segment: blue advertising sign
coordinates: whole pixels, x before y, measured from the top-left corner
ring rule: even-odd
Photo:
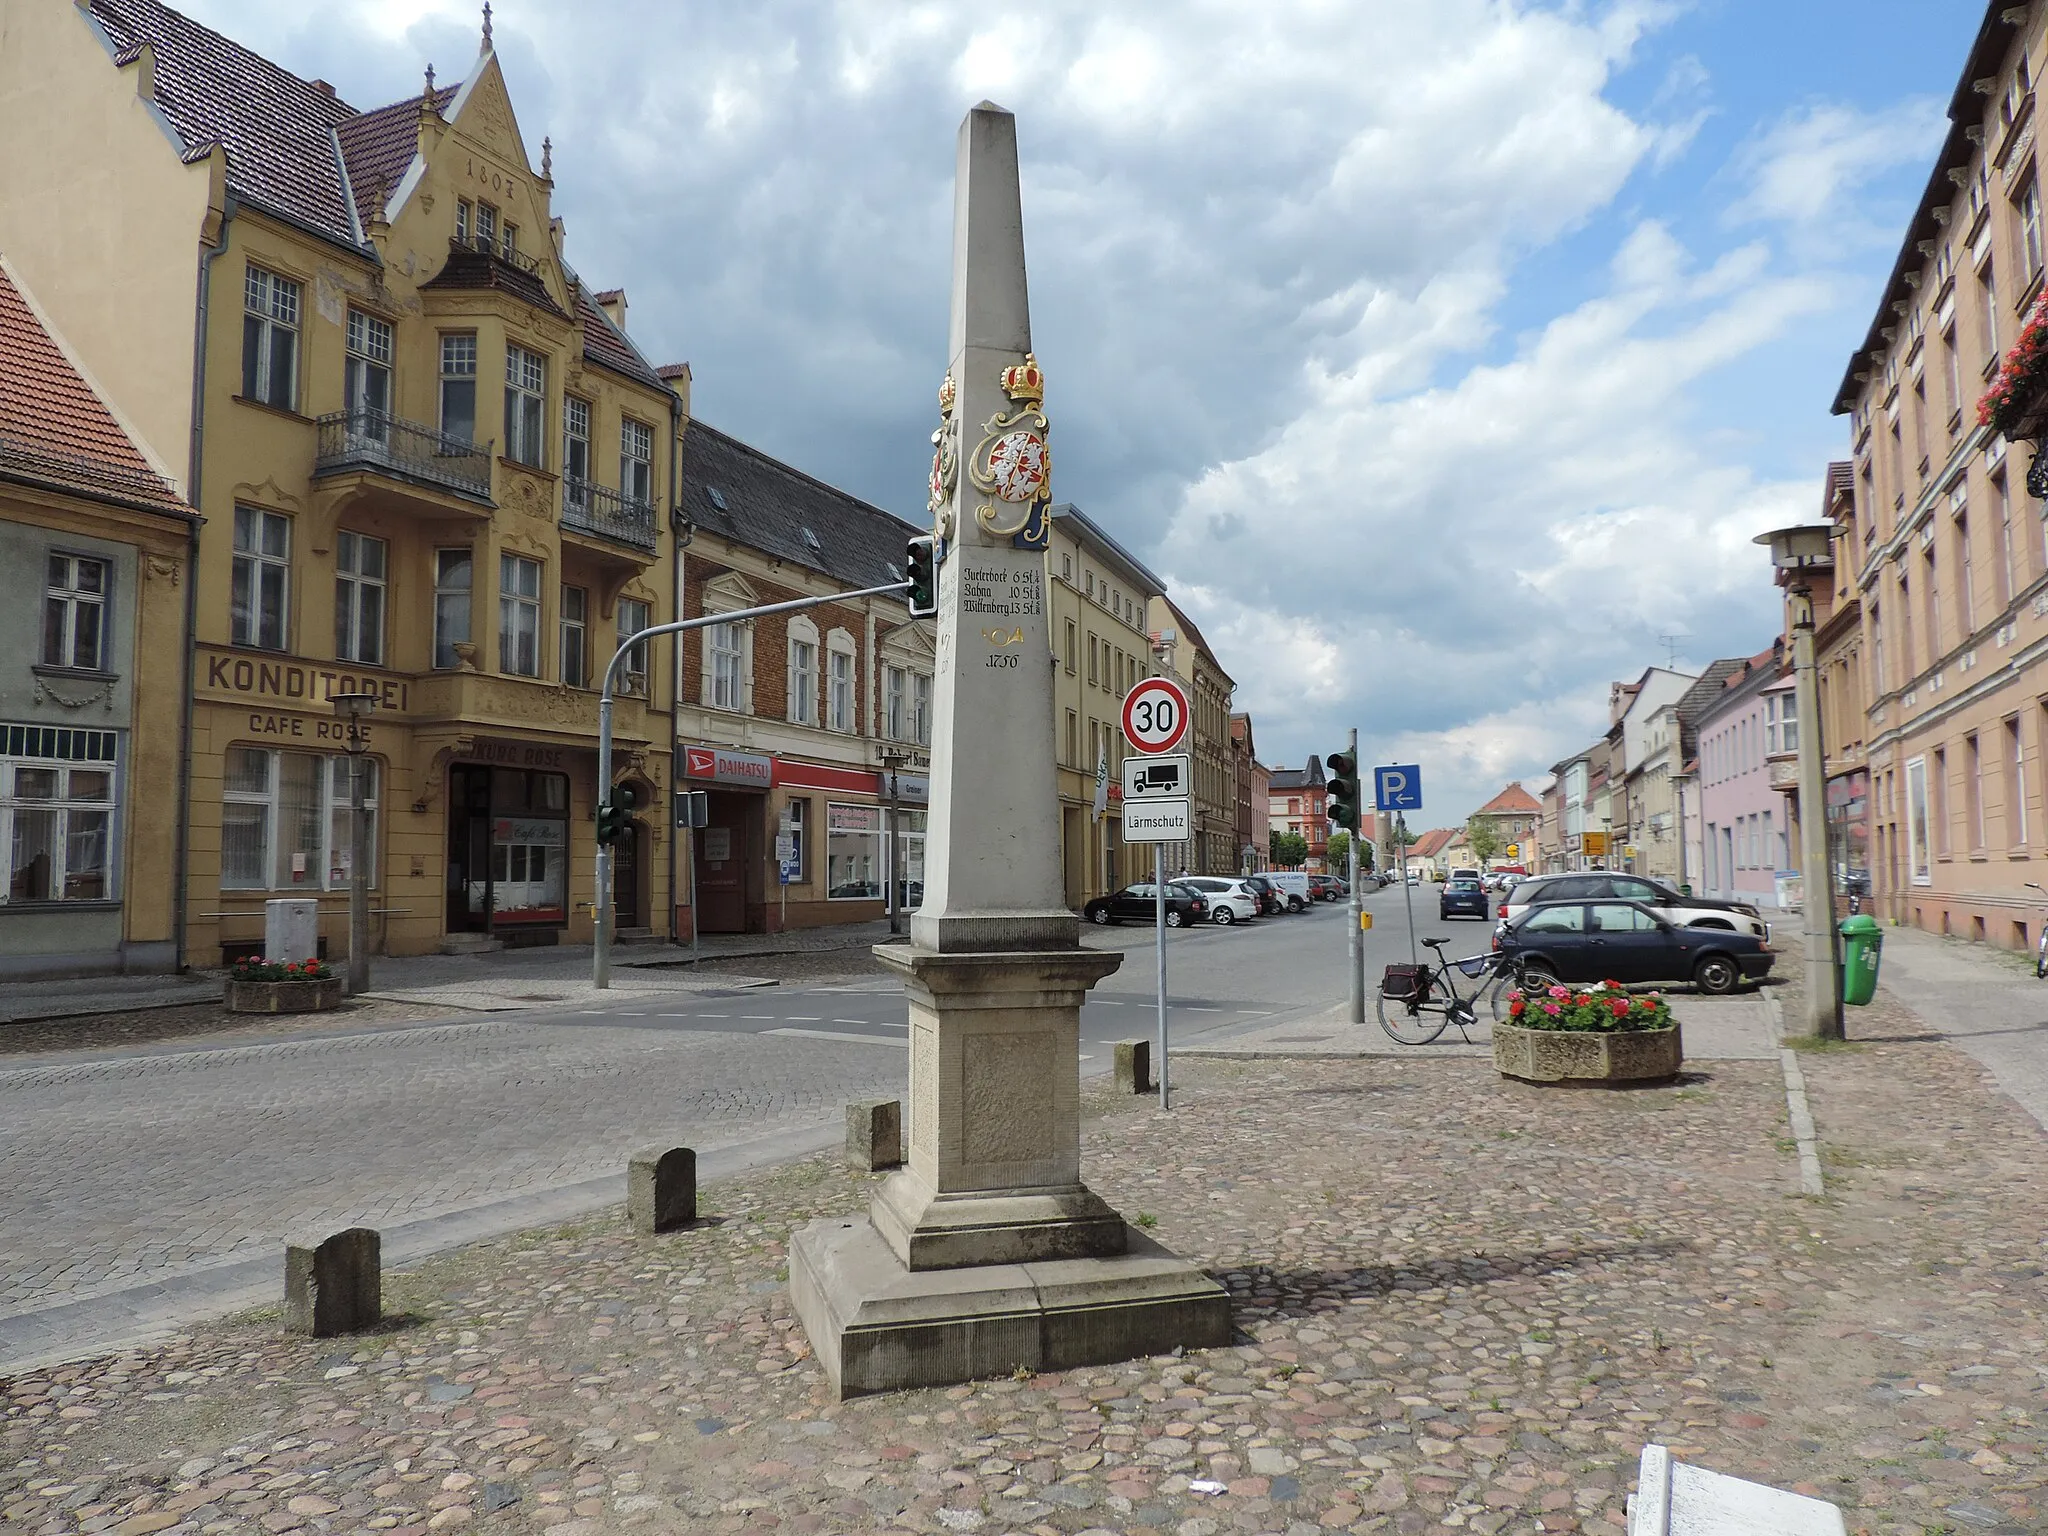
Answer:
[[[1419,765],[1393,765],[1374,768],[1374,792],[1376,809],[1380,811],[1417,811],[1422,809],[1420,771]]]

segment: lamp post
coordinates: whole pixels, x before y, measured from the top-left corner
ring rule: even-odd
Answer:
[[[903,884],[898,873],[902,863],[900,852],[899,775],[907,756],[885,748],[880,754],[886,799],[887,831],[885,842],[888,852],[886,875],[889,930],[892,936],[903,934]]]
[[[1810,575],[1832,567],[1832,524],[1792,526],[1758,536],[1753,542],[1770,548],[1774,567],[1791,600],[1797,710],[1799,718],[1798,778],[1807,1033],[1821,1039],[1844,1038],[1839,986],[1833,874],[1827,846],[1825,780],[1815,650],[1815,632]]]
[[[380,702],[378,694],[363,692],[331,694],[330,702],[346,720],[346,739],[350,768],[350,847],[349,938],[346,984],[348,995],[358,996],[369,989],[368,945],[369,839],[365,806],[367,730],[364,721]]]

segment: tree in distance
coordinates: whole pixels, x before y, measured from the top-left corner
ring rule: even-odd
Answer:
[[[1347,831],[1340,829],[1331,834],[1326,845],[1325,867],[1332,874],[1343,875],[1348,872],[1351,843],[1351,836]],[[1370,844],[1361,845],[1361,860],[1363,868],[1369,868]]]
[[[1466,841],[1471,853],[1482,869],[1501,855],[1504,845],[1497,829],[1490,820],[1475,813],[1466,824]]]
[[[1301,833],[1275,831],[1270,834],[1269,845],[1270,856],[1275,865],[1284,868],[1297,868],[1306,861],[1308,854],[1307,838]]]

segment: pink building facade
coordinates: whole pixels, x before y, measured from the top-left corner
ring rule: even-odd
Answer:
[[[1727,678],[1722,695],[1701,714],[1698,727],[1698,792],[1701,846],[1699,893],[1716,898],[1749,901],[1761,907],[1784,905],[1784,883],[1797,861],[1784,790],[1796,769],[1798,734],[1793,676],[1774,645]]]

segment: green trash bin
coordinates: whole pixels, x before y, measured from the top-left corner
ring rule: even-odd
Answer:
[[[1869,915],[1857,914],[1844,919],[1838,926],[1843,945],[1841,976],[1842,1000],[1846,1005],[1865,1006],[1872,1002],[1878,979],[1883,939],[1879,924]]]

